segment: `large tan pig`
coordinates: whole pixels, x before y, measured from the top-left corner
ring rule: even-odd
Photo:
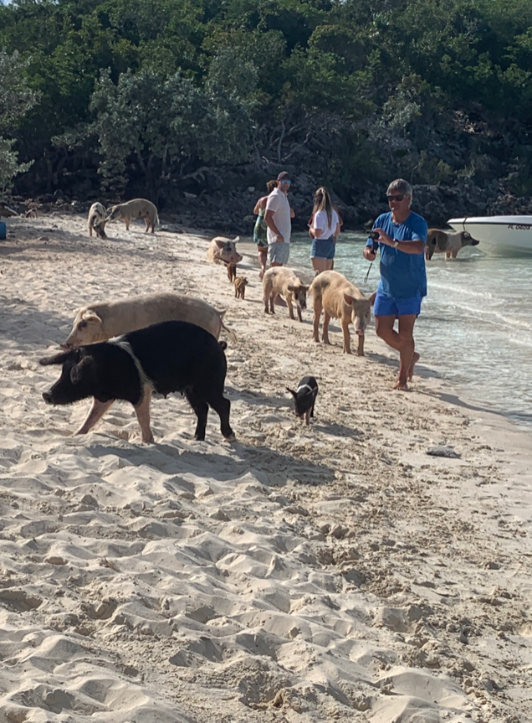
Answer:
[[[237,252],[235,244],[240,240],[238,236],[231,240],[224,237],[215,237],[210,243],[207,254],[208,261],[220,264],[237,264],[244,258]]]
[[[125,223],[126,229],[128,231],[131,220],[144,218],[146,225],[146,234],[151,227],[151,232],[154,234],[155,224],[159,222],[158,214],[156,206],[149,200],[139,198],[120,204],[111,207],[108,211],[108,220],[122,219]]]
[[[371,317],[371,309],[377,293],[368,298],[341,274],[334,271],[324,271],[315,277],[308,293],[313,294],[314,320],[313,337],[314,341],[319,342],[319,325],[322,309],[324,313],[322,339],[325,344],[330,344],[328,333],[329,322],[331,317],[340,319],[343,333],[343,353],[351,353],[350,343],[349,324],[353,322],[358,341],[357,356],[364,356],[364,336]]]
[[[275,299],[277,295],[283,295],[286,301],[290,318],[294,320],[293,302],[295,302],[297,310],[298,320],[302,322],[302,309],[306,309],[306,297],[309,287],[303,284],[292,269],[280,266],[271,268],[264,274],[263,281],[264,309],[265,313],[275,313],[274,306]]]
[[[190,322],[205,329],[218,339],[222,329],[226,331],[232,340],[237,340],[234,332],[226,327],[223,322],[224,311],[220,312],[203,300],[178,294],[162,293],[134,297],[117,301],[92,304],[77,310],[72,331],[63,345],[64,349],[105,341],[113,337],[143,328],[159,322],[173,320]]]

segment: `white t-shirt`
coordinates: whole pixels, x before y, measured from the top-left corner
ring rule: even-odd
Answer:
[[[268,197],[266,211],[274,211],[273,220],[279,232],[283,237],[286,243],[290,243],[291,228],[290,206],[286,194],[277,187]],[[276,236],[268,226],[267,237],[268,235],[268,244],[277,243]]]
[[[326,211],[323,210],[316,213],[313,220],[313,228],[316,229],[323,230],[318,240],[325,240],[330,238],[335,234],[337,226],[339,222],[339,217],[336,210],[332,209],[331,225],[329,225]]]

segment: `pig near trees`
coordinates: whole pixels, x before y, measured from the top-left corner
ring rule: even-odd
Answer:
[[[328,334],[329,321],[331,317],[340,319],[343,333],[343,352],[351,354],[350,343],[349,325],[352,321],[358,338],[357,356],[364,356],[364,334],[371,317],[371,308],[376,296],[376,292],[368,299],[359,290],[340,273],[333,271],[325,271],[316,276],[310,288],[310,292],[314,298],[314,324],[313,337],[314,341],[319,342],[319,323],[322,310],[324,311],[324,316],[322,337],[324,344],[330,344]]]
[[[217,237],[212,240],[208,249],[207,255],[208,261],[221,264],[236,264],[242,261],[242,256],[237,252],[235,244],[240,240],[238,236],[232,240],[232,241],[224,237]]]
[[[107,221],[107,215],[106,210],[102,204],[96,201],[90,208],[88,218],[89,235],[92,237],[93,228],[98,237],[103,239],[107,238],[105,231],[105,225]]]
[[[126,229],[128,231],[131,220],[140,219],[145,219],[147,233],[151,226],[151,232],[154,233],[156,223],[159,223],[157,208],[152,202],[146,199],[135,199],[124,203],[113,206],[108,210],[108,220],[122,219],[125,223]]]
[[[466,231],[453,232],[443,231],[436,229],[428,229],[426,248],[425,252],[427,260],[431,260],[434,253],[446,253],[446,259],[456,258],[459,250],[465,246],[469,245],[474,246],[478,245],[479,241],[475,239]]]
[[[97,303],[78,309],[71,332],[63,345],[64,349],[103,341],[159,322],[172,320],[189,322],[197,325],[208,331],[218,340],[222,328],[226,331],[232,340],[237,340],[233,331],[224,325],[223,318],[225,311],[220,312],[203,300],[178,294],[163,293],[140,296],[118,301]]]
[[[230,402],[223,395],[227,364],[224,352],[214,337],[203,329],[187,322],[167,321],[132,332],[112,341],[82,347],[39,360],[42,365],[62,364],[61,378],[42,396],[46,403],[56,405],[68,404],[93,396],[93,404],[88,416],[76,434],[86,434],[105,413],[116,400],[128,401],[133,404],[141,430],[143,443],[154,442],[150,424],[150,400],[154,391],[166,396],[172,392],[183,392],[197,416],[195,439],[204,441],[209,405],[217,412],[220,418],[222,435],[229,440],[235,439],[230,424]]]
[[[298,320],[302,322],[302,315],[301,310],[306,308],[306,297],[309,287],[303,284],[296,275],[293,270],[285,267],[272,267],[264,274],[263,281],[264,307],[265,313],[275,313],[274,308],[275,299],[277,295],[282,295],[285,299],[288,307],[290,319],[294,319],[293,306],[294,301],[297,307]]]

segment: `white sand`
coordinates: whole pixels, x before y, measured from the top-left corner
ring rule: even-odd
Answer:
[[[242,263],[250,281],[245,301],[236,300],[223,268],[206,264],[207,239],[191,233],[144,235],[140,223],[128,234],[120,224],[108,224],[109,241],[88,238],[84,217],[52,216],[10,220],[8,240],[0,244],[0,722],[221,723],[347,721],[414,723],[458,722],[511,723],[532,721],[532,545],[529,533],[532,516],[530,436],[498,418],[441,398],[454,392],[426,376],[416,377],[411,393],[391,392],[397,364],[369,329],[365,358],[343,355],[337,323],[328,349],[311,341],[310,309],[303,324],[288,319],[284,308],[273,318],[264,315],[256,269]],[[227,390],[237,442],[229,445],[220,435],[217,416],[211,412],[204,444],[193,441],[194,415],[179,396],[151,403],[155,445],[143,445],[132,406],[117,403],[89,436],[70,436],[86,413],[90,401],[69,407],[46,407],[40,395],[59,375],[59,367],[39,367],[38,359],[56,350],[69,333],[74,309],[87,302],[161,290],[198,294],[221,309],[240,340],[229,344]],[[296,420],[285,388],[312,372],[320,384],[315,421],[307,428]],[[450,445],[460,456],[457,460],[426,455],[428,447]]]

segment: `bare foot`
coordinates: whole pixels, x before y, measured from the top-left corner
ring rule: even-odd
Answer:
[[[420,359],[420,355],[416,352],[414,352],[410,366],[408,373],[408,380],[411,381],[413,377],[415,365],[419,360]]]
[[[396,384],[392,387],[396,390],[404,391],[408,391],[409,390],[406,382],[401,382],[403,381],[398,380]]]

